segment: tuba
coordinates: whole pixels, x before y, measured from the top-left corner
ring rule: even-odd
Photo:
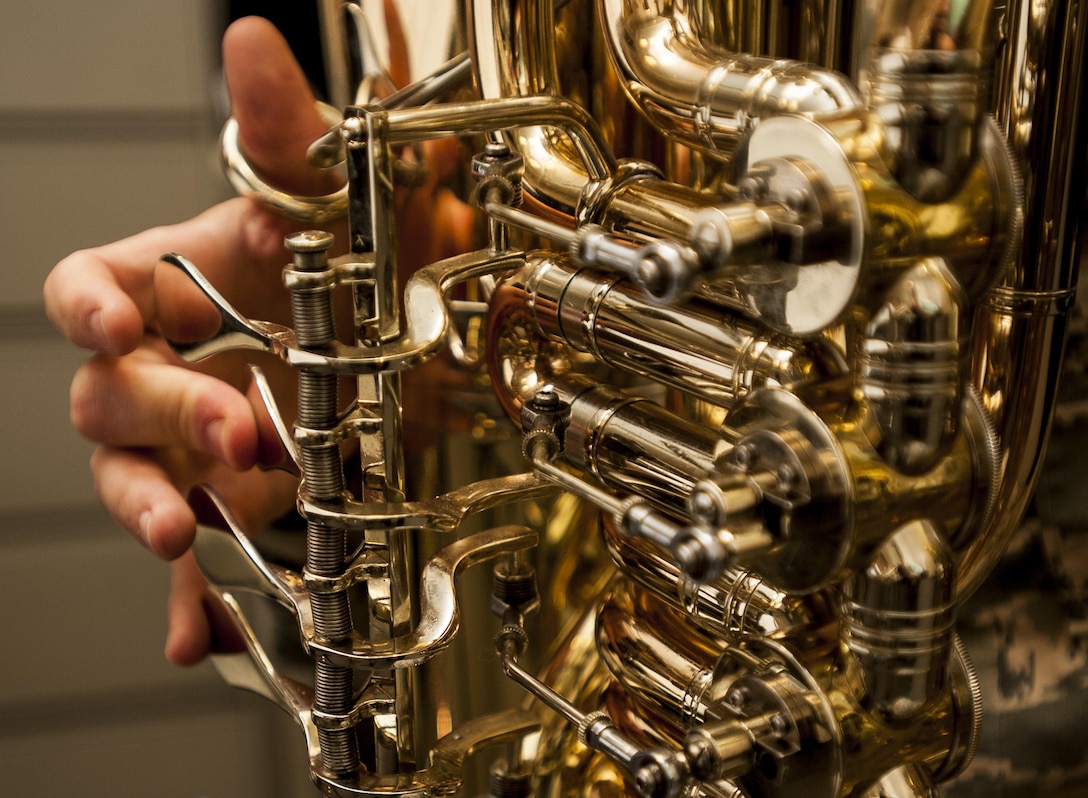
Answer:
[[[278,563],[245,535],[220,501],[224,529],[201,526],[194,548],[202,568],[244,638],[246,652],[215,656],[224,679],[278,703],[301,727],[314,784],[325,796],[386,798],[487,791],[491,796],[929,797],[970,766],[980,738],[983,695],[956,617],[994,569],[1027,508],[1046,445],[1076,282],[1086,185],[1084,76],[1088,4],[1071,0],[913,0],[773,3],[684,0],[467,0],[458,12],[453,57],[422,79],[392,88],[375,55],[376,4],[323,7],[335,110],[310,160],[346,169],[345,189],[327,197],[286,196],[250,170],[229,122],[223,137],[224,162],[236,187],[313,228],[286,239],[284,282],[295,314],[292,328],[242,317],[181,254],[166,257],[204,290],[223,318],[212,339],[176,347],[190,360],[233,349],[272,352],[298,372],[299,418],[282,420],[269,389],[263,395],[301,478],[296,506],[306,531],[304,559]],[[478,211],[479,246],[405,269],[403,198],[426,180],[435,141],[467,152],[453,178]],[[302,655],[286,664],[261,627],[253,603],[278,606]],[[457,430],[419,446],[419,423],[405,408],[423,394]],[[334,257],[328,223],[346,215],[350,252]],[[342,299],[350,299],[352,339],[337,335]],[[355,387],[346,404],[336,391],[345,380]]]

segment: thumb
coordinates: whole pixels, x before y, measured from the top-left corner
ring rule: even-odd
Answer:
[[[304,195],[319,195],[335,190],[342,181],[335,172],[316,169],[306,162],[306,149],[328,128],[317,112],[312,92],[286,41],[272,23],[260,17],[247,17],[234,22],[225,33],[223,41],[224,72],[232,103],[233,114],[238,123],[240,144],[252,166],[269,182],[283,190]]]

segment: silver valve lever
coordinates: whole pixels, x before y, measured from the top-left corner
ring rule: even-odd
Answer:
[[[197,362],[220,352],[242,349],[247,349],[277,353],[277,336],[288,329],[266,322],[252,321],[244,317],[224,298],[191,261],[176,252],[161,256],[161,260],[182,270],[211,301],[220,315],[220,328],[213,337],[197,342],[170,342],[171,346],[178,355],[188,362]]]
[[[368,685],[344,718],[329,716],[314,709],[313,690],[280,672],[270,659],[232,597],[225,596],[225,605],[245,641],[247,653],[212,655],[212,662],[227,684],[258,694],[274,703],[296,722],[304,735],[312,778],[326,795],[372,798],[418,798],[444,794],[461,783],[464,760],[483,747],[516,741],[535,731],[539,724],[534,714],[519,710],[507,710],[468,721],[438,740],[430,752],[430,766],[410,774],[375,774],[363,768],[343,776],[330,773],[322,756],[318,735],[318,728],[334,726],[389,710],[393,699],[375,684]]]
[[[215,494],[206,489],[230,531],[226,532],[203,526],[199,527],[193,548],[202,571],[220,593],[226,595],[239,590],[259,594],[276,601],[294,613],[298,620],[302,640],[312,654],[344,667],[397,668],[411,667],[427,660],[448,646],[460,625],[455,579],[459,572],[475,564],[536,545],[536,534],[526,528],[512,526],[495,528],[457,539],[436,553],[424,568],[420,583],[420,621],[412,631],[396,639],[381,641],[366,640],[355,635],[345,641],[327,642],[316,636],[311,605],[312,594],[345,590],[353,584],[387,572],[388,564],[371,549],[364,549],[347,565],[344,575],[335,579],[326,579],[298,573],[266,562]]]
[[[246,349],[273,353],[294,367],[318,374],[360,375],[403,370],[424,362],[445,344],[450,324],[447,296],[455,285],[474,278],[518,268],[525,263],[521,252],[494,252],[478,250],[441,261],[416,272],[405,286],[406,327],[398,336],[375,348],[352,346],[335,341],[317,351],[301,347],[294,330],[272,322],[246,319],[222,296],[191,261],[176,253],[164,255],[161,260],[182,270],[213,303],[220,315],[221,325],[216,334],[201,342],[170,342],[175,351],[186,361],[195,362],[222,352]],[[337,262],[316,278],[333,281],[366,279],[370,263],[366,261]]]

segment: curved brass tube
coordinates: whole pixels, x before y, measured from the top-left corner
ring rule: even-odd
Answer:
[[[687,241],[697,223],[696,212],[717,202],[715,198],[662,179],[661,173],[654,165],[630,161],[621,163],[610,181],[593,181],[566,138],[547,127],[526,125],[508,134],[512,146],[525,160],[524,195],[539,213],[567,224],[590,222],[601,224],[612,230],[652,236],[668,236],[681,241]],[[478,91],[484,101],[541,95],[562,96],[555,53],[553,0],[468,0],[468,33]]]
[[[532,324],[537,335],[593,355],[598,361],[650,378],[726,409],[753,390],[766,385],[795,386],[803,382],[829,380],[846,373],[845,359],[835,346],[825,338],[803,341],[774,336],[736,315],[707,304],[691,302],[676,306],[660,306],[609,275],[576,268],[567,257],[531,252],[523,269],[508,274],[498,285],[492,303],[494,319],[511,314]]]
[[[683,626],[684,620],[672,617],[667,609],[654,602],[635,611],[633,591],[627,588],[613,590],[599,607],[596,624],[597,648],[603,662],[618,680],[642,702],[647,702],[668,717],[678,718],[683,725],[721,719],[722,700],[729,685],[716,677],[714,664],[721,655],[710,640],[691,633],[675,636],[667,633]],[[652,618],[644,617],[652,606]]]
[[[1006,53],[1000,78],[1004,101],[997,113],[1021,168],[1027,196],[1022,247],[1018,260],[1008,269],[977,314],[971,381],[979,388],[1002,445],[1003,478],[990,525],[969,544],[960,561],[959,595],[962,600],[976,591],[997,562],[1025,512],[1041,467],[1062,361],[1069,314],[1072,308],[1083,249],[1083,187],[1088,179],[1088,167],[1083,156],[1088,144],[1088,106],[1084,99],[1083,78],[1088,59],[1088,44],[1082,32],[1088,28],[1088,3],[1020,3],[1009,13],[1015,29],[1008,38],[1017,44]]]
[[[524,2],[520,0],[468,0],[469,49],[472,53],[477,87],[481,97],[486,100],[535,95],[560,95],[553,38],[553,2]],[[524,156],[526,164],[525,189],[527,195],[557,216],[570,219],[576,216],[582,191],[587,181],[586,171],[571,155],[567,146],[546,127],[525,126],[512,133],[514,148]]]
[[[955,193],[975,158],[978,141],[989,98],[991,68],[1001,9],[990,0],[974,0],[951,11],[948,0],[884,0],[864,5],[861,29],[871,31],[871,38],[859,46],[859,58],[865,66],[858,78],[865,92],[867,106],[883,127],[882,156],[899,184],[915,197],[929,202],[942,200]]]
[[[757,574],[744,568],[731,568],[717,581],[698,585],[684,576],[676,564],[664,557],[649,543],[621,535],[609,519],[603,518],[602,523],[606,544],[612,556],[632,580],[672,605],[679,605],[698,619],[699,623],[728,639],[756,635],[777,639],[788,639],[805,650],[825,650],[835,636],[827,629],[837,616],[837,608],[829,595],[819,592],[796,596],[778,590]]]
[[[666,1],[600,0],[598,6],[604,27],[609,54],[632,101],[661,129],[689,146],[722,158],[734,153],[741,140],[762,117],[787,113],[830,117],[861,106],[860,98],[849,82],[838,73],[790,60],[727,52],[713,42],[701,40],[699,21],[692,18],[698,4],[681,4]]]
[[[955,568],[952,552],[935,525],[925,520],[915,520],[905,524],[880,548],[867,567],[852,575],[843,590],[843,646],[856,658],[864,685],[863,702],[882,717],[898,723],[926,711],[941,697],[946,686],[953,637]]]

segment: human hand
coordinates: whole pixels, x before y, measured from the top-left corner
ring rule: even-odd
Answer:
[[[150,230],[119,242],[72,254],[55,267],[44,287],[47,313],[54,324],[75,344],[94,352],[72,381],[71,412],[74,427],[99,445],[91,459],[96,491],[107,510],[126,529],[161,558],[175,561],[166,652],[168,659],[183,665],[201,660],[221,635],[202,579],[191,556],[184,556],[193,540],[197,518],[185,498],[193,484],[208,483],[218,491],[246,529],[255,531],[291,507],[295,480],[284,473],[259,471],[255,466],[275,464],[284,454],[250,383],[250,375],[241,357],[221,356],[197,369],[181,362],[168,347],[166,340],[195,340],[214,333],[219,318],[205,298],[175,268],[157,262],[164,252],[179,251],[191,259],[230,302],[247,316],[288,323],[290,305],[279,274],[288,259],[281,241],[298,226],[243,198],[221,204],[182,224]],[[267,21],[252,18],[234,23],[224,38],[224,66],[242,146],[252,164],[275,186],[304,195],[324,194],[335,188],[332,176],[316,172],[305,161],[305,148],[324,131],[310,91],[285,42]],[[294,375],[273,363],[266,370],[284,399],[294,399]],[[291,422],[291,407],[282,407]]]

